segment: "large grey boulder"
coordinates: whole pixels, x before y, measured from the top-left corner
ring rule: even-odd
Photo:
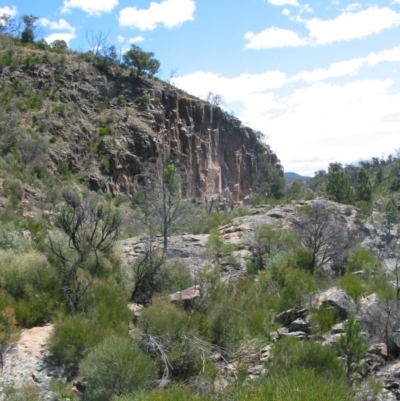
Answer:
[[[355,313],[357,308],[355,302],[343,289],[332,288],[318,295],[316,302],[316,306],[331,307],[335,309],[337,316],[343,319],[347,318],[349,312]]]

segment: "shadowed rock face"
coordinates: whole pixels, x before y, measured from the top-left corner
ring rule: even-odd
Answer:
[[[44,57],[39,49],[31,52],[40,55],[43,62],[30,66],[22,65],[15,70],[5,67],[0,72],[0,82],[5,88],[17,81],[19,86],[36,94],[43,94],[43,107],[36,112],[34,128],[49,147],[40,160],[55,176],[59,175],[58,166],[66,162],[71,173],[81,173],[90,189],[97,191],[104,190],[120,194],[132,193],[134,185],[149,164],[174,162],[182,177],[182,195],[188,197],[227,196],[223,192],[228,189],[234,201],[240,200],[251,192],[257,170],[258,155],[266,154],[271,164],[280,169],[279,160],[269,147],[258,140],[258,133],[245,126],[236,118],[226,113],[219,107],[193,97],[159,80],[147,78],[135,79],[126,71],[110,69],[105,71],[89,61],[70,54],[65,55],[65,61],[62,66],[53,58]],[[21,126],[32,126],[32,116],[30,110],[21,112]]]
[[[123,180],[130,176],[139,174],[142,170],[142,162],[161,162],[161,158],[175,163],[182,177],[182,192],[184,196],[204,198],[216,195],[224,195],[224,190],[231,192],[235,201],[241,199],[250,193],[257,171],[257,156],[267,154],[272,164],[281,169],[276,155],[270,151],[269,147],[261,143],[257,138],[255,131],[243,125],[238,119],[227,114],[220,108],[203,102],[179,95],[176,90],[150,91],[158,101],[158,106],[143,106],[141,116],[147,116],[147,126],[131,124],[129,128],[128,152],[115,152],[108,142],[103,145],[103,150],[110,155],[113,180],[124,186]],[[140,155],[140,161],[133,155]]]

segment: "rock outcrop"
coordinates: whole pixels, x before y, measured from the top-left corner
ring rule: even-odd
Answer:
[[[174,162],[182,177],[182,195],[190,197],[224,196],[224,190],[228,190],[233,200],[238,200],[250,194],[257,169],[257,159],[260,154],[266,154],[271,164],[281,169],[277,156],[264,144],[259,141],[259,133],[245,126],[236,118],[226,113],[219,107],[193,97],[157,79],[135,78],[120,67],[99,68],[94,59],[78,57],[74,54],[54,55],[42,54],[40,50],[29,50],[37,62],[27,65],[22,63],[15,68],[5,67],[0,71],[0,91],[12,90],[17,98],[41,98],[40,106],[34,112],[21,110],[21,125],[36,133],[43,153],[34,157],[58,176],[62,162],[72,173],[80,173],[83,179],[92,190],[105,190],[118,194],[129,194],[133,192],[135,183],[148,164]]]

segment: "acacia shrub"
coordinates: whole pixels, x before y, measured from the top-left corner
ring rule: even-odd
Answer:
[[[126,292],[115,283],[110,280],[104,280],[95,282],[86,299],[86,313],[70,315],[61,314],[55,322],[55,331],[50,340],[50,347],[55,357],[60,361],[64,361],[74,363],[78,363],[83,358],[87,351],[95,346],[104,338],[111,335],[128,336],[128,326],[129,322],[133,317],[126,304],[127,296]]]
[[[59,309],[61,301],[59,285],[53,270],[44,255],[40,254],[34,250],[20,255],[12,250],[4,250],[0,252],[0,284],[3,290],[13,298],[13,305],[18,323],[23,326],[30,327],[50,320],[54,314]]]
[[[333,348],[324,346],[318,343],[312,341],[304,342],[292,337],[287,337],[274,344],[272,351],[272,356],[268,365],[271,368],[276,372],[286,373],[301,369],[305,369],[313,371],[316,375],[321,376],[327,379],[340,379],[344,378],[344,371],[342,365]]]
[[[140,350],[129,337],[111,336],[103,341],[91,350],[80,365],[80,373],[85,382],[86,386],[82,399],[88,401],[108,401],[115,395],[120,396],[150,385],[156,377],[154,365],[150,357]]]

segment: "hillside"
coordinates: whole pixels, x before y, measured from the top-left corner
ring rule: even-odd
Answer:
[[[286,172],[285,171],[284,176],[287,181],[293,181],[306,180],[312,178],[307,176],[302,176],[296,173],[292,172]]]
[[[290,182],[285,188],[283,169],[276,155],[260,141],[262,134],[245,126],[215,104],[207,103],[105,55],[74,52],[37,42],[24,43],[5,34],[0,37],[0,362],[2,366],[0,400],[15,401],[153,401],[272,400],[281,401],[333,401],[392,400],[399,398],[400,240],[399,194],[399,157],[353,168],[334,163],[311,180]]]
[[[110,192],[113,196],[131,195],[139,176],[145,172],[148,164],[174,162],[185,185],[184,196],[202,198],[217,195],[228,189],[236,201],[251,193],[260,155],[266,155],[271,163],[279,168],[279,161],[274,153],[257,139],[257,133],[226,113],[221,108],[190,96],[166,83],[145,75],[139,78],[123,65],[89,53],[83,54],[31,45],[23,45],[3,35],[0,39],[0,87],[3,141],[0,145],[4,157],[13,157],[13,163],[22,162],[21,169],[30,170],[29,174],[39,178],[50,174],[58,183],[71,173],[91,190]]]

